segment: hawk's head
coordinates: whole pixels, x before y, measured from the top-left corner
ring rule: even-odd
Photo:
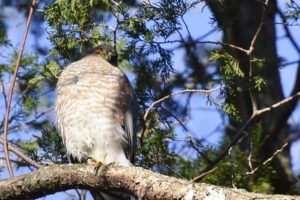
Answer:
[[[117,59],[118,55],[116,50],[113,47],[106,44],[103,44],[98,46],[93,49],[92,53],[96,55],[100,55],[106,60],[113,65],[117,66]]]

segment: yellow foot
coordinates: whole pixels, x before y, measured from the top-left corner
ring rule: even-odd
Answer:
[[[95,164],[94,172],[95,176],[98,172],[100,168],[100,167],[104,165],[104,163],[100,161],[98,161],[95,159],[91,157],[88,158],[88,163],[90,163],[90,162]]]

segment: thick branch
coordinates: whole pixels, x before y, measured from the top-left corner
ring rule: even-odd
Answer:
[[[247,192],[244,190],[233,189],[210,185],[202,183],[193,183],[187,180],[170,177],[163,175],[138,167],[108,167],[97,176],[93,175],[94,166],[83,164],[78,164],[74,165],[63,166],[53,165],[44,167],[34,172],[0,181],[0,200],[5,200],[12,199],[16,200],[21,199],[30,199],[44,196],[56,192],[74,188],[78,188],[85,189],[90,188],[102,190],[116,190],[127,191],[133,194],[140,199],[217,199],[238,199],[242,200],[247,199],[300,199],[300,197],[277,195],[267,195]]]

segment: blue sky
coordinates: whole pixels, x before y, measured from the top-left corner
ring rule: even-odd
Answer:
[[[223,130],[215,130],[222,122],[218,111],[213,106],[209,106],[206,102],[206,97],[200,93],[193,96],[191,107],[193,107],[193,111],[187,125],[193,135],[198,137],[199,139],[204,138],[208,144],[217,145]],[[205,34],[213,28],[211,24],[211,14],[207,7],[203,7],[204,4],[200,4],[184,17],[194,38],[197,38]],[[23,15],[23,14],[11,8],[6,8],[3,12],[6,17],[8,17],[8,35],[14,47],[19,48],[21,43],[25,27],[26,20]],[[297,53],[292,47],[288,40],[281,36],[284,36],[284,32],[281,25],[277,25],[277,37],[279,38],[277,42],[278,50],[278,54],[287,61],[294,61],[299,59],[299,55]],[[285,95],[288,96],[292,89],[295,78],[297,68],[296,64],[282,68],[280,71]],[[300,150],[300,141],[294,143],[291,149],[293,157],[293,168],[295,172],[300,173],[300,158],[299,154]],[[179,72],[184,69],[183,54],[182,50],[177,50],[174,57],[175,69]],[[300,107],[298,107],[289,120],[290,123],[299,124],[300,120]],[[212,41],[220,41],[222,36],[221,32],[216,31],[203,40]],[[24,52],[32,53],[30,48],[33,44],[34,40],[33,36],[29,34]],[[51,195],[45,199],[69,199],[69,196],[64,194],[58,194],[56,195]],[[294,26],[289,28],[294,36],[300,35],[300,26]],[[51,45],[47,39],[47,35],[44,35],[40,40],[40,43],[46,46]],[[182,138],[186,135],[184,132],[179,126],[176,130]],[[294,37],[298,42],[300,45],[300,37]],[[7,177],[9,176],[2,173],[1,178]],[[20,171],[15,174],[25,173],[24,171]],[[53,113],[49,115],[53,121]],[[284,1],[280,1],[280,6],[282,6]],[[277,22],[281,22],[277,16]],[[183,98],[178,96],[174,98]],[[4,59],[1,56],[0,59]]]

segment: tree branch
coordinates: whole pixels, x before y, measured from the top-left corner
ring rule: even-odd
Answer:
[[[23,160],[27,162],[33,166],[37,168],[41,168],[43,166],[31,159],[20,151],[14,147],[9,145],[8,146],[8,150],[11,151],[19,157],[23,159]],[[1,142],[4,146],[4,139],[2,138],[0,138],[0,144]]]
[[[271,162],[276,155],[284,150],[285,147],[288,146],[288,142],[286,142],[281,148],[275,151],[271,157],[266,160],[260,165],[255,168],[256,169],[251,169],[251,170],[250,172],[246,172],[247,175],[250,175],[255,173],[259,168],[260,167],[267,164],[267,163]],[[251,160],[248,162],[251,163]]]
[[[160,99],[157,100],[152,103],[148,108],[145,113],[143,118],[145,119],[143,120],[146,120],[148,115],[150,111],[155,105],[160,103],[173,96],[184,93],[195,92],[208,94],[221,89],[225,87],[223,86],[219,87],[206,90],[204,89],[186,89],[175,92],[165,96]]]
[[[255,111],[252,115],[243,125],[239,130],[228,146],[225,149],[215,160],[202,171],[198,177],[201,177],[199,178],[194,178],[193,181],[197,182],[201,180],[202,176],[200,175],[209,171],[215,167],[221,160],[228,155],[228,153],[232,147],[236,145],[245,135],[244,132],[252,122],[254,119],[266,112],[268,112],[281,107],[282,106],[293,101],[297,100],[300,96],[300,92],[299,92],[294,95],[280,101],[268,107],[258,110]]]
[[[259,26],[252,40],[248,51],[249,51],[247,55],[251,55],[254,49],[254,46],[257,40],[259,35],[261,32],[262,28],[265,23],[266,14],[266,10],[268,6],[269,0],[265,0],[263,7],[262,15],[261,18]]]
[[[18,200],[37,198],[60,191],[77,188],[86,189],[112,190],[125,191],[133,194],[139,199],[193,199],[197,200],[206,199],[238,199],[242,200],[259,199],[267,199],[278,200],[284,199],[289,200],[293,199],[295,200],[300,199],[300,197],[281,195],[267,195],[247,192],[244,190],[233,189],[200,183],[193,183],[187,180],[170,177],[163,175],[138,167],[119,167],[113,166],[107,167],[98,175],[93,174],[94,169],[93,165],[80,164],[64,166],[54,165],[42,168],[34,172],[0,181],[0,200],[7,200],[11,199]]]
[[[189,130],[178,117],[171,112],[164,108],[163,109],[163,110],[171,115],[179,124],[184,130],[185,131],[187,135],[187,139],[185,141],[189,142],[192,148],[196,151],[198,155],[202,157],[209,163],[213,162],[199,149],[199,148],[193,139],[191,132]]]
[[[4,149],[6,160],[6,161],[10,176],[14,176],[10,161],[8,149],[7,137],[8,135],[8,126],[10,110],[14,88],[17,76],[23,53],[29,28],[36,3],[37,3],[36,0],[32,0],[32,5],[30,9],[28,19],[27,21],[25,30],[22,43],[18,56],[13,77],[10,88],[7,105],[6,104],[6,109],[4,125]]]
[[[282,24],[286,34],[286,37],[289,39],[293,46],[299,54],[300,52],[300,48],[296,41],[292,35],[288,27],[289,25],[288,26],[287,21],[283,13],[277,8],[277,12],[279,15],[283,23],[280,24]]]

